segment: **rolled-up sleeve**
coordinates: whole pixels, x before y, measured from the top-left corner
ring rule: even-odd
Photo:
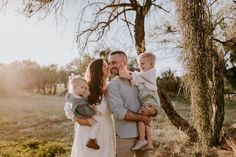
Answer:
[[[124,120],[126,114],[128,110],[124,107],[124,102],[122,100],[122,96],[121,98],[119,86],[117,82],[113,81],[114,82],[111,82],[108,86],[107,96],[108,104],[110,108],[114,115],[114,117],[120,120]]]

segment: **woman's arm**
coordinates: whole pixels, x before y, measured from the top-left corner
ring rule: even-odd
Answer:
[[[91,123],[90,125],[87,119],[75,118],[73,119],[78,123],[83,126],[91,126]]]
[[[75,121],[79,124],[83,126],[91,126],[86,119],[76,118],[72,110],[72,104],[70,102],[66,102],[64,108],[65,114],[67,118],[73,120],[71,121]]]

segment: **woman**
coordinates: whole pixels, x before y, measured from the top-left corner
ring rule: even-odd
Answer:
[[[73,144],[72,148],[71,157],[115,157],[115,141],[113,121],[105,96],[107,85],[107,81],[109,74],[110,69],[107,63],[102,59],[97,59],[92,61],[89,65],[87,69],[86,75],[86,79],[89,85],[90,95],[88,96],[88,100],[90,104],[97,104],[97,110],[101,112],[101,115],[96,116],[96,120],[100,123],[100,129],[97,136],[97,143],[100,147],[100,149],[96,150],[86,147],[86,144],[89,138],[91,128],[86,120],[87,119],[76,119],[75,128],[75,132]],[[68,118],[73,117],[73,113],[71,109],[70,103],[65,103],[65,112]]]

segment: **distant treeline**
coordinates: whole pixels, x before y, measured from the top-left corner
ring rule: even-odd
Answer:
[[[62,67],[53,64],[45,66],[41,66],[36,62],[29,60],[20,61],[16,61],[10,64],[0,64],[0,96],[7,96],[36,93],[36,94],[51,95],[57,95],[55,94],[64,95],[67,91],[68,77],[73,73],[83,76],[88,65],[88,64],[93,58],[85,54],[82,58],[74,60]],[[169,96],[176,96],[179,92],[182,96],[184,90],[183,89],[184,82],[183,77],[179,77],[175,76],[175,72],[169,70],[162,73],[161,76],[157,77],[157,83],[158,87],[163,89],[167,92]],[[235,75],[236,71],[232,71],[232,68],[227,70],[225,80],[225,93],[233,93],[236,91],[235,84]],[[132,64],[130,64],[130,68],[136,64],[132,62]]]
[[[6,96],[26,94],[34,93],[46,95],[53,95],[57,94],[61,95],[65,94],[67,90],[68,78],[72,73],[78,74],[82,76],[85,72],[86,68],[88,64],[93,58],[86,56],[81,59],[76,59],[72,61],[64,67],[59,67],[53,64],[52,65],[42,66],[35,62],[30,60],[16,61],[10,64],[0,64],[0,96]],[[176,95],[181,87],[181,78],[174,76],[174,73],[170,70],[163,73],[162,76],[157,78],[157,82],[160,86],[168,91],[172,95]]]
[[[86,66],[85,61],[89,62],[89,58],[84,57],[82,63],[80,60],[76,59],[72,61],[64,67],[59,67],[54,64],[45,66],[41,66],[37,63],[33,61],[29,60],[20,61],[16,61],[10,64],[0,64],[0,96],[7,96],[23,94],[32,93],[45,94],[49,95],[62,94],[66,92],[67,86],[68,77],[73,73],[79,74],[83,75]]]

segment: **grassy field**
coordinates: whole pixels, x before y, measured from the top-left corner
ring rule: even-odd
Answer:
[[[74,124],[65,117],[63,108],[64,104],[64,97],[54,96],[43,96],[35,95],[33,96],[10,98],[0,98],[0,157],[51,157],[56,156],[61,157],[65,157],[69,156],[73,138]],[[186,143],[187,137],[182,132],[178,130],[171,124],[163,111],[160,111],[160,113],[153,121],[153,129],[154,141],[156,148],[153,153],[155,157],[181,156],[185,157],[189,156],[199,156],[200,151],[197,146],[194,146]],[[236,123],[236,101],[226,101],[226,111],[223,132],[234,124]],[[178,98],[173,101],[178,112],[184,117],[188,119],[190,115],[190,107],[189,102],[181,98]],[[209,150],[209,156],[227,156],[231,157],[233,152],[217,149]]]

